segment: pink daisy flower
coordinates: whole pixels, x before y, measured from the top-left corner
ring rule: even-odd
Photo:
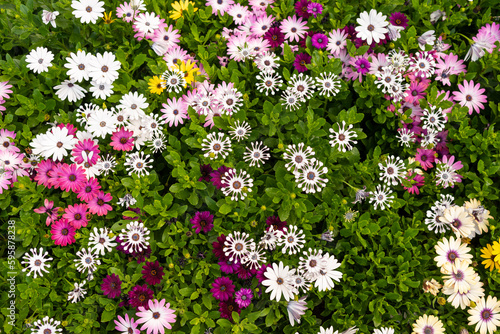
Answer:
[[[122,127],[117,131],[113,132],[110,145],[111,146],[116,150],[119,151],[130,151],[134,148],[134,144],[133,131],[128,131],[127,129],[126,131],[124,127]]]
[[[433,167],[433,164],[435,161],[434,151],[431,149],[422,149],[418,148],[417,150],[417,154],[415,158],[420,164],[423,169],[426,170]]]
[[[119,334],[140,334],[140,330],[138,328],[137,330],[138,324],[134,319],[135,318],[129,318],[128,314],[125,314],[125,318],[118,316],[118,320],[119,321],[115,320],[114,321],[116,325],[115,330],[122,332]]]
[[[10,131],[6,129],[0,129],[0,150],[8,151],[9,152],[13,153],[17,153],[21,150],[17,147],[16,147],[14,142],[13,141],[16,137],[16,133],[12,131]]]
[[[250,14],[250,13],[247,6],[243,6],[239,3],[235,3],[229,7],[228,11],[227,11],[229,15],[233,18],[235,24],[238,25],[244,24]]]
[[[68,132],[68,136],[72,136],[76,137],[76,134],[78,130],[73,124],[69,123],[65,124],[61,123],[56,126],[61,129],[62,129],[66,128]]]
[[[52,226],[51,231],[51,235],[52,233],[51,239],[54,240],[55,245],[65,246],[75,243],[75,229],[67,220],[63,218],[55,222]]]
[[[54,222],[57,219],[59,207],[54,208],[54,202],[47,199],[44,200],[44,205],[41,207],[37,208],[33,210],[35,213],[42,214],[46,213],[48,216],[46,220],[46,225],[48,226]]]
[[[480,110],[484,109],[483,103],[486,103],[487,101],[486,95],[481,94],[485,92],[484,88],[480,89],[480,85],[479,83],[475,85],[473,81],[467,82],[465,79],[463,85],[459,84],[458,87],[460,91],[458,92],[453,91],[454,100],[458,102],[461,106],[465,106],[469,108],[469,114],[471,115],[474,109],[479,115]]]
[[[405,101],[411,103],[418,103],[418,100],[424,98],[426,95],[425,89],[426,90],[428,86],[425,83],[416,81],[412,81],[407,92],[407,94],[405,98]]]
[[[87,203],[88,203],[97,196],[101,187],[98,182],[95,178],[91,177],[83,183],[82,188],[81,187],[79,194],[78,192],[77,198]]]
[[[2,194],[4,189],[7,190],[11,184],[12,174],[10,171],[2,171],[4,172],[0,173],[0,194]]]
[[[251,303],[253,296],[252,289],[243,288],[241,289],[235,293],[235,301],[238,305],[240,308],[244,308],[248,307]]]
[[[314,35],[313,36],[311,41],[313,46],[318,49],[323,49],[327,47],[328,45],[328,37],[325,35],[321,33],[317,33]]]
[[[329,42],[327,48],[327,49],[330,53],[334,55],[338,55],[342,49],[343,50],[346,46],[347,44],[346,39],[347,41],[347,33],[341,29],[337,29],[330,32],[329,37]]]
[[[64,164],[58,173],[59,175],[59,185],[62,190],[69,192],[70,190],[75,193],[78,193],[87,179],[84,170],[80,167],[74,164],[68,165]]]
[[[281,27],[280,25],[281,32],[285,34],[285,38],[290,41],[294,41],[298,42],[304,35],[308,29],[307,22],[304,22],[299,16],[298,20],[295,14],[293,17],[289,17],[281,22]]]
[[[89,202],[88,201],[89,212],[92,214],[96,214],[99,216],[107,215],[108,211],[112,211],[112,207],[108,204],[105,203],[108,202],[112,200],[112,196],[108,193],[104,193],[103,191],[98,191],[97,195]]]
[[[126,22],[130,22],[134,19],[134,15],[135,13],[130,4],[126,2],[117,7],[116,10],[116,16]]]
[[[386,59],[386,55],[383,53],[374,54],[376,53],[372,54],[371,54],[369,59],[371,60],[369,74],[371,74],[375,75],[379,72],[383,72],[383,67],[388,66],[389,64],[388,60]]]
[[[273,15],[268,15],[264,13],[264,15],[258,16],[252,24],[251,29],[252,34],[256,36],[253,37],[261,37],[271,28],[273,23],[275,19]]]
[[[171,25],[169,25],[167,30],[167,27],[163,27],[155,30],[154,33],[154,37],[153,35],[152,41],[157,43],[161,45],[165,50],[168,50],[176,46],[179,42],[179,40],[180,34],[178,34],[178,30],[176,29]]]
[[[168,69],[169,68],[174,67],[181,64],[181,62],[183,62],[187,61],[188,54],[185,50],[178,46],[173,46],[175,47],[170,48],[167,52],[162,58],[166,61]]]
[[[322,13],[323,9],[323,7],[320,3],[310,2],[307,7],[307,12],[312,15],[316,18],[317,16],[318,15]]]
[[[176,126],[179,124],[183,124],[183,120],[189,118],[187,112],[188,106],[182,99],[178,99],[174,97],[171,99],[167,99],[167,104],[163,103],[162,105],[164,108],[160,110],[163,114],[161,117],[165,120],[165,124],[168,124],[169,127]]]
[[[55,163],[52,168],[52,171],[48,173],[49,175],[49,180],[48,182],[56,189],[58,189],[60,186],[60,179],[61,175],[60,173],[62,170],[63,164],[61,163]]]
[[[98,144],[94,140],[90,139],[84,139],[83,141],[79,141],[75,146],[72,152],[72,156],[74,157],[74,161],[79,164],[86,162],[90,163],[90,165],[94,165],[98,162],[100,152]]]
[[[221,301],[225,301],[230,299],[235,291],[234,289],[235,287],[233,284],[232,280],[226,277],[220,277],[215,279],[214,283],[212,283],[212,289],[210,290],[214,298]]]
[[[306,53],[301,53],[296,56],[296,57],[293,64],[295,68],[299,73],[304,72],[308,70],[306,66],[306,65],[311,63],[311,61],[312,57]]]
[[[63,214],[63,218],[67,220],[76,230],[80,229],[82,227],[86,227],[88,223],[87,216],[87,204],[76,204],[74,205],[70,205],[65,209],[65,213]]]
[[[408,191],[411,194],[419,194],[419,188],[423,186],[425,177],[422,175],[411,172],[409,172],[408,177],[404,178],[409,181],[412,185],[412,186],[408,188],[409,187],[404,186],[404,189]]]
[[[3,99],[8,99],[11,97],[7,94],[9,93],[12,93],[12,90],[8,89],[12,87],[12,85],[8,85],[8,81],[4,81],[6,82],[0,82],[0,97]]]
[[[443,57],[437,59],[436,70],[435,75],[436,73],[436,80],[441,81],[445,85],[451,86],[449,78],[452,75],[457,75],[461,73],[466,73],[466,67],[463,60],[458,60],[458,56],[451,53]]]
[[[170,329],[172,328],[171,323],[175,322],[176,315],[174,314],[175,310],[171,309],[169,303],[166,303],[165,298],[160,301],[155,299],[148,302],[149,310],[147,310],[142,306],[139,307],[139,312],[135,313],[139,317],[141,317],[137,320],[137,324],[143,324],[140,330],[147,330],[147,334],[154,333],[152,334],[164,333],[164,328]]]
[[[212,14],[217,15],[219,11],[221,16],[222,16],[229,10],[230,6],[234,4],[234,0],[207,0],[206,2],[206,6],[211,6],[212,8]]]

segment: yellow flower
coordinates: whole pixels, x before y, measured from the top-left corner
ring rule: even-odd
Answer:
[[[169,17],[174,20],[176,20],[183,16],[183,12],[188,10],[189,4],[191,4],[193,8],[193,12],[195,12],[199,9],[194,7],[195,3],[192,2],[187,0],[181,0],[176,2],[175,1],[172,5],[173,9],[174,10],[170,11],[170,15]]]
[[[195,63],[190,60],[192,59],[188,59],[187,62],[182,61],[181,63],[176,65],[177,69],[184,73],[184,78],[187,84],[191,84],[194,80],[194,78],[195,72],[199,72],[200,71],[198,67],[195,67]]]
[[[489,258],[490,258],[489,262],[492,266],[494,264],[490,262],[494,262],[494,263],[497,267],[497,269],[500,269],[500,243],[496,241],[494,242],[493,243],[493,247],[488,244],[487,245],[487,251],[489,252],[483,252],[484,248],[481,251],[485,254],[489,254]],[[487,257],[482,255],[480,255],[485,258]],[[482,262],[484,264],[487,260]]]
[[[116,20],[117,19],[112,19],[112,11],[110,11],[108,15],[105,11],[104,13],[104,17],[103,19],[105,24],[110,24]]]
[[[158,95],[162,93],[165,88],[164,88],[162,83],[164,82],[161,78],[157,76],[153,76],[153,78],[149,79],[149,84],[148,82],[149,88],[151,93],[158,94]]]

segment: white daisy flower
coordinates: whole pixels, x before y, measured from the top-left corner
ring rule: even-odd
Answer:
[[[187,84],[184,78],[183,74],[180,70],[176,68],[172,68],[171,70],[168,70],[163,73],[161,77],[163,81],[162,80],[162,85],[166,90],[168,92],[172,92],[179,93]]]
[[[431,106],[423,110],[423,114],[421,117],[423,124],[422,128],[425,129],[433,130],[438,132],[444,130],[446,122],[442,109],[435,106]]]
[[[291,91],[304,100],[310,99],[314,93],[316,85],[313,79],[309,76],[302,73],[296,74],[295,72],[290,79],[288,83],[290,85],[286,88]]]
[[[149,176],[149,171],[148,169],[152,167],[150,164],[152,161],[148,159],[150,156],[149,154],[144,157],[144,152],[135,152],[137,153],[127,154],[125,163],[124,164],[129,175],[136,174],[141,178],[144,174]]]
[[[112,112],[106,109],[107,110],[100,109],[96,109],[90,116],[87,121],[86,130],[90,132],[95,137],[105,138],[107,134],[112,134],[116,129],[116,120]]]
[[[33,327],[34,326],[31,330],[31,334],[43,334],[47,333],[52,334],[61,333],[62,329],[57,327],[62,323],[59,321],[57,321],[52,318],[50,318],[47,316],[42,319],[43,320],[38,320],[33,323]]]
[[[328,328],[324,329],[321,325],[320,330],[317,334],[339,334],[338,331],[333,332],[335,331],[334,330],[333,326],[332,326]]]
[[[446,263],[441,267],[441,271],[443,274],[444,284],[443,284],[445,288],[453,288],[455,292],[466,293],[472,288],[470,287],[480,281],[480,277],[474,270],[474,268],[469,266],[469,264],[463,261],[458,261],[454,264]]]
[[[55,23],[56,18],[59,14],[59,12],[57,11],[52,12],[45,10],[43,10],[42,13],[42,21],[44,24],[48,24],[50,23],[55,29],[56,27],[56,21]]]
[[[462,243],[460,238],[455,239],[452,235],[449,239],[444,238],[435,245],[435,249],[438,256],[434,258],[438,267],[441,267],[447,263],[454,265],[459,261],[463,261],[468,264],[472,264],[472,260],[473,256],[470,253],[470,248],[464,243]]]
[[[365,11],[361,13],[359,18],[357,19],[357,23],[360,25],[355,28],[357,32],[357,37],[367,41],[367,44],[370,45],[374,42],[374,43],[378,43],[385,38],[385,34],[389,31],[386,27],[390,24],[386,20],[386,15],[381,15],[383,14],[378,12],[374,9],[371,9],[369,13]]]
[[[280,301],[282,296],[284,297],[286,301],[291,301],[294,297],[293,290],[293,286],[290,281],[289,278],[291,270],[288,266],[284,266],[280,260],[279,264],[273,263],[272,266],[267,268],[264,275],[267,279],[262,282],[263,285],[268,287],[265,292],[271,292],[270,300]]]
[[[148,145],[153,151],[153,153],[160,152],[162,152],[165,148],[165,144],[167,141],[164,135],[160,133],[161,134],[155,134],[152,139],[150,144]]]
[[[334,98],[340,90],[340,86],[341,86],[339,77],[333,73],[326,73],[322,72],[319,77],[316,78],[317,87],[319,90],[319,95],[324,96],[330,97],[331,94]]]
[[[281,97],[282,105],[284,105],[286,109],[294,110],[299,108],[301,103],[302,102],[306,102],[294,92],[291,90],[287,90],[282,93]]]
[[[109,236],[110,232],[106,227],[100,228],[94,227],[93,231],[89,234],[89,241],[88,243],[90,247],[92,244],[92,251],[96,251],[96,254],[105,255],[106,252],[111,252],[112,250],[117,244],[113,242],[116,238],[116,236],[111,237]]]
[[[230,126],[231,131],[230,129],[229,133],[232,135],[232,139],[236,139],[239,143],[242,139],[247,139],[249,136],[251,132],[251,128],[249,124],[245,121],[241,122],[241,124],[239,120],[232,126]]]
[[[231,200],[236,201],[240,199],[242,200],[252,191],[253,181],[247,173],[248,172],[239,170],[239,174],[235,169],[231,169],[226,172],[222,178],[222,184],[226,184],[229,185],[221,189],[225,196],[231,195]]]
[[[388,94],[392,98],[394,102],[399,102],[408,96],[408,94],[409,84],[405,83],[401,83],[395,82]]]
[[[401,84],[403,80],[401,73],[393,71],[393,69],[389,66],[385,66],[387,67],[383,67],[383,70],[376,73],[377,81],[376,79],[375,83],[378,89],[382,88],[382,92],[385,94],[390,94],[394,85]]]
[[[308,146],[304,149],[305,143],[300,143],[297,145],[293,144],[288,146],[284,154],[283,159],[290,161],[284,165],[288,171],[293,171],[293,172],[301,170],[305,166],[310,162],[315,153],[312,148]]]
[[[373,334],[394,334],[395,332],[396,331],[392,328],[388,327],[381,327],[383,328],[375,329],[374,330]]]
[[[357,138],[356,132],[352,131],[353,125],[351,124],[346,128],[346,124],[344,120],[341,125],[337,123],[338,128],[338,132],[330,128],[329,130],[331,134],[328,136],[333,140],[329,141],[329,142],[332,147],[338,146],[339,151],[345,152],[353,149],[351,144],[357,144],[357,141],[352,139]]]
[[[242,257],[241,262],[241,263],[245,265],[251,270],[258,270],[267,260],[266,256],[263,254],[263,250],[257,245],[257,246],[253,245],[255,246],[251,246],[245,256]]]
[[[430,53],[426,52],[417,52],[417,56],[412,58],[410,61],[410,68],[415,74],[417,76],[425,78],[432,76],[434,73],[436,65],[434,58]]]
[[[410,59],[405,53],[404,50],[396,50],[394,49],[390,51],[386,57],[386,59],[388,63],[390,68],[394,71],[400,73],[404,73],[409,65]]]
[[[86,281],[85,279],[82,283],[78,284],[79,283],[74,283],[74,289],[68,293],[68,301],[72,301],[70,302],[75,303],[77,302],[87,293],[86,289],[83,289],[83,287],[86,283]],[[42,333],[46,333],[48,332],[44,332]]]
[[[259,74],[255,77],[259,80],[256,85],[259,92],[264,93],[264,90],[266,95],[273,95],[279,90],[283,83],[281,76],[277,73],[270,72],[268,73],[264,72]]]
[[[334,288],[334,281],[340,282],[340,280],[342,277],[342,273],[334,269],[336,269],[341,266],[341,265],[333,255],[330,256],[327,252],[323,256],[323,261],[321,265],[321,268],[315,282],[314,286],[318,288],[319,291],[326,291]]]
[[[85,126],[89,117],[99,109],[101,109],[100,107],[92,103],[87,103],[80,105],[76,113],[76,119],[77,121],[80,125]]]
[[[89,80],[89,65],[90,61],[94,56],[79,49],[76,53],[71,53],[69,57],[66,58],[67,63],[63,66],[69,69],[66,73],[69,77],[77,82],[81,82],[83,80]]]
[[[436,39],[435,32],[434,30],[428,30],[420,36],[417,40],[419,44],[419,47],[423,50],[425,50],[427,44],[428,45],[434,45]]]
[[[130,92],[124,95],[123,95],[119,102],[119,105],[117,105],[117,108],[121,108],[126,115],[132,119],[136,119],[141,116],[145,116],[144,109],[148,108],[149,104],[143,94],[140,94],[136,92]]]
[[[76,255],[80,258],[78,259],[74,259],[74,262],[77,262],[76,267],[79,272],[83,272],[87,271],[87,273],[91,273],[97,270],[97,266],[101,264],[101,262],[98,258],[97,252],[96,254],[93,254],[91,247],[87,249],[83,248],[83,249],[77,252]]]
[[[279,234],[278,245],[283,247],[282,252],[284,255],[287,251],[289,255],[295,254],[303,248],[305,243],[305,236],[303,230],[298,229],[298,227],[293,225],[289,225],[291,226],[284,227],[282,232]]]
[[[102,18],[104,15],[104,2],[97,0],[72,0],[71,7],[75,10],[71,13],[77,18],[80,18],[81,23],[87,23],[91,22],[96,25],[98,19]]]
[[[500,324],[500,302],[497,298],[490,295],[485,299],[484,297],[480,299],[475,307],[468,310],[470,316],[468,317],[469,325],[476,325],[475,330],[481,334],[492,334],[496,332],[497,328]]]
[[[449,296],[447,300],[453,307],[458,308],[464,309],[470,306],[472,302],[477,303],[484,295],[483,283],[479,281],[474,284],[472,284],[469,290],[465,293],[456,292],[452,287],[444,287],[442,291],[444,292],[442,293]]]
[[[299,268],[304,272],[306,277],[311,281],[315,281],[319,276],[319,272],[325,265],[323,257],[322,250],[314,249],[309,248],[308,251],[303,251],[304,257],[299,257]]]
[[[383,164],[379,162],[379,168],[383,172],[379,173],[381,180],[390,185],[396,186],[401,183],[401,179],[405,176],[406,172],[404,163],[400,157],[389,156]]]
[[[222,133],[210,133],[202,142],[202,150],[205,151],[204,156],[209,157],[213,160],[219,157],[219,155],[224,159],[232,150],[231,146],[231,142],[229,138],[224,138],[226,134]]]
[[[96,56],[89,59],[89,75],[96,84],[106,84],[110,85],[117,79],[119,75],[118,71],[121,67],[121,63],[117,60],[114,54],[110,52],[105,52],[101,55],[99,52]]]
[[[143,129],[144,131],[149,133],[149,138],[152,138],[152,136],[161,133],[163,129],[163,125],[161,125],[165,122],[159,120],[160,116],[157,114],[150,114],[143,117],[142,116]]]
[[[455,207],[450,207],[444,210],[443,216],[439,219],[444,223],[449,224],[455,233],[457,237],[468,237],[475,229],[474,219],[467,211],[464,207],[453,206]]]
[[[388,208],[393,201],[394,197],[394,196],[390,194],[394,193],[385,185],[377,185],[376,191],[372,192],[372,196],[368,199],[370,203],[374,202],[374,208],[377,209],[379,205],[383,211],[387,206]]]
[[[398,131],[397,138],[401,146],[403,146],[410,147],[410,143],[416,142],[415,141],[416,139],[413,132],[410,130],[406,128],[399,128]]]
[[[255,243],[253,239],[245,232],[236,231],[229,234],[226,238],[223,249],[225,256],[229,257],[229,260],[235,263],[243,263],[243,258],[247,256],[247,255],[251,249],[255,249]]]
[[[26,55],[26,62],[28,63],[27,67],[33,71],[34,73],[38,73],[47,72],[49,67],[53,65],[51,62],[54,58],[53,53],[44,47],[38,47],[35,49],[31,50],[30,54]]]
[[[302,317],[300,316],[304,315],[306,310],[308,309],[307,304],[305,301],[307,296],[301,296],[297,301],[293,300],[290,300],[287,304],[287,308],[289,319],[291,326],[294,326],[296,321],[299,325]]]
[[[301,292],[306,293],[310,288],[310,282],[303,274],[300,270],[297,270],[293,269],[289,277],[289,281],[292,283],[293,289],[293,294],[297,294]]]
[[[150,233],[149,229],[145,227],[143,223],[138,221],[135,221],[127,224],[126,229],[122,229],[119,235],[120,240],[122,241],[121,245],[124,246],[124,250],[130,252],[139,252],[147,248],[148,244],[149,245]]]
[[[129,207],[134,205],[137,201],[131,194],[128,193],[123,196],[125,197],[119,198],[119,199],[117,204],[122,206],[125,207]]]
[[[437,137],[438,133],[434,130],[432,129],[428,129],[426,132],[421,134],[421,147],[424,148],[429,146],[430,144],[433,148],[437,143]]]
[[[66,99],[70,102],[75,102],[83,98],[87,92],[87,90],[76,84],[74,80],[70,79],[71,80],[66,80],[61,83],[53,88],[57,90],[56,95],[62,100]]]
[[[251,148],[247,147],[246,148],[247,151],[244,154],[244,159],[246,162],[250,161],[250,162],[249,166],[253,166],[257,165],[257,167],[260,167],[260,163],[265,164],[264,160],[268,160],[270,158],[270,154],[268,153],[269,149],[267,146],[261,146],[264,144],[261,142],[255,142],[251,143]]]
[[[234,113],[238,112],[242,105],[242,93],[236,89],[227,87],[225,85],[220,87],[216,91],[215,97],[219,103],[220,108],[227,114],[230,115],[234,112]]]
[[[40,277],[44,277],[42,271],[49,272],[46,268],[50,268],[50,264],[47,264],[48,261],[52,261],[54,259],[48,256],[48,252],[44,252],[42,247],[41,249],[40,247],[39,254],[36,248],[31,248],[30,250],[31,254],[27,252],[23,257],[22,264],[27,264],[28,266],[22,269],[23,272],[28,271],[27,276],[29,276],[34,273],[33,277],[36,279],[38,274]]]
[[[265,250],[274,250],[276,247],[277,243],[280,233],[280,231],[274,229],[274,226],[271,225],[267,230],[264,235],[261,239],[259,243]]]
[[[328,172],[328,168],[323,166],[322,162],[318,161],[313,157],[308,164],[303,166],[302,170],[294,172],[295,177],[298,188],[308,193],[313,193],[320,192],[326,185],[328,179],[320,177]]]
[[[94,81],[92,81],[89,90],[91,92],[93,97],[105,100],[105,99],[113,94],[113,87],[115,87],[111,84],[104,83],[98,84]]]
[[[43,156],[45,159],[52,158],[53,160],[57,160],[62,161],[65,156],[68,155],[68,151],[74,150],[73,149],[78,142],[78,140],[73,136],[68,134],[68,129],[65,127],[61,128],[57,127],[53,127],[50,131],[44,134],[38,134],[32,141],[30,145],[33,149],[34,154]]]
[[[101,157],[101,160],[98,161],[97,166],[104,176],[111,172],[112,173],[114,172],[114,168],[116,167],[115,157],[111,156],[112,155],[108,155],[105,157]]]
[[[277,62],[281,59],[280,58],[276,56],[276,53],[267,51],[262,54],[258,55],[254,60],[255,64],[257,65],[258,69],[264,73],[274,73],[276,68],[277,68],[281,65]]]
[[[136,17],[134,22],[133,27],[137,32],[136,37],[145,38],[148,34],[152,34],[155,30],[159,28],[161,21],[160,17],[153,12],[150,13],[146,12],[147,13],[142,13],[137,16]]]

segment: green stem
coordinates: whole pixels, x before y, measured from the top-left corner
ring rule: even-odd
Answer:
[[[469,41],[470,44],[474,44],[475,42],[466,36],[460,33],[455,33],[465,38]]]
[[[347,185],[353,189],[357,191],[360,189],[358,188],[357,188],[351,185],[345,181],[343,179],[342,183],[343,182]]]

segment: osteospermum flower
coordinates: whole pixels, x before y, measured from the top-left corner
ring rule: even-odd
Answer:
[[[148,84],[149,89],[152,94],[160,94],[165,90],[164,81],[163,79],[158,76],[153,76],[153,77],[149,79]]]
[[[379,168],[383,171],[379,174],[381,179],[382,180],[389,185],[393,185],[394,186],[398,185],[405,174],[405,167],[404,163],[400,157],[389,156],[383,164],[379,162]]]
[[[474,231],[475,227],[473,218],[467,211],[464,207],[453,206],[455,207],[450,207],[445,210],[442,217],[439,217],[441,221],[450,225],[452,229],[455,233],[457,237],[467,237]]]
[[[102,283],[101,285],[101,289],[103,292],[103,294],[109,298],[115,298],[120,296],[121,292],[121,281],[117,275],[113,273],[114,274],[108,275],[104,278]]]
[[[44,47],[38,47],[35,49],[31,50],[30,54],[26,56],[26,62],[29,64],[26,66],[34,72],[37,73],[47,72],[49,67],[53,65],[51,62],[54,58],[53,53]]]
[[[437,334],[445,334],[445,329],[440,319],[432,315],[426,315],[426,314],[416,319],[416,323],[412,324],[413,330],[412,334],[430,334],[428,333]]]
[[[459,261],[463,261],[471,265],[473,256],[469,254],[470,250],[466,243],[462,243],[460,238],[456,238],[456,240],[453,236],[448,239],[444,238],[438,242],[435,248],[437,255],[434,259],[438,267],[442,267],[446,263],[453,265]]]
[[[126,168],[129,175],[136,174],[140,177],[144,174],[149,175],[149,171],[151,160],[149,160],[150,155],[144,155],[144,152],[137,152],[127,156],[124,165],[127,166]]]
[[[110,237],[110,233],[106,227],[100,228],[94,227],[93,231],[89,234],[89,246],[93,245],[92,246],[92,250],[99,254],[104,255],[106,251],[110,252],[117,244],[113,242],[116,238],[116,236]]]
[[[139,326],[138,325],[134,319],[135,318],[129,318],[128,314],[125,314],[125,318],[118,316],[118,321],[114,320],[115,325],[115,330],[120,331],[120,334],[140,334],[140,330],[136,328]]]
[[[74,80],[70,79],[71,80],[65,80],[59,85],[53,87],[56,91],[56,95],[62,100],[66,100],[66,99],[70,102],[75,102],[83,98],[87,92],[87,90],[76,84]]]
[[[373,42],[378,43],[385,38],[384,34],[385,34],[389,31],[386,27],[390,24],[386,20],[386,16],[381,13],[377,12],[375,9],[371,9],[369,13],[365,11],[361,13],[359,18],[357,19],[357,23],[360,25],[355,28],[357,32],[357,37],[367,41],[368,45],[371,45]]]
[[[244,308],[248,307],[251,303],[253,296],[252,289],[243,288],[241,289],[235,293],[235,301],[239,306],[240,308]]]
[[[213,224],[214,216],[208,211],[197,211],[193,217],[190,221],[192,225],[192,228],[196,230],[194,231],[199,234],[202,230],[204,233],[208,233],[213,228]]]
[[[120,232],[119,237],[122,241],[122,245],[125,251],[134,252],[139,252],[147,248],[149,244],[150,232],[148,228],[146,228],[142,222],[135,221],[127,224],[126,229],[122,229],[121,234]]]
[[[110,202],[113,198],[110,193],[105,193],[102,191],[98,191],[95,197],[91,199],[88,203],[89,212],[92,214],[97,214],[98,216],[102,216],[107,214],[108,212],[112,210],[112,206],[106,203]]]
[[[147,262],[143,267],[141,272],[145,281],[150,285],[153,285],[160,284],[162,279],[165,274],[163,270],[163,267],[161,267],[158,261],[154,261],[156,262]]]
[[[307,71],[308,69],[306,66],[306,65],[311,63],[311,61],[312,57],[306,53],[301,53],[296,56],[296,57],[293,64],[295,68],[299,73]]]
[[[420,164],[423,169],[426,170],[432,167],[433,166],[432,164],[435,160],[434,151],[430,149],[422,149],[418,148],[417,150],[417,154],[415,158]]]
[[[225,134],[220,132],[218,133],[212,133],[207,136],[207,138],[203,139],[202,146],[202,150],[205,150],[204,156],[213,159],[218,158],[219,154],[224,159],[232,150],[231,146],[231,142],[229,138],[224,138]]]
[[[341,263],[332,255],[327,253],[322,256],[322,261],[320,264],[320,269],[316,277],[315,284],[319,291],[326,291],[334,288],[334,281],[340,282],[341,277],[342,279],[342,274],[340,271],[334,270],[341,266]]]
[[[273,263],[272,266],[267,268],[264,275],[267,278],[261,283],[265,286],[267,286],[266,293],[271,292],[270,300],[280,301],[282,296],[284,297],[286,301],[293,299],[293,286],[288,278],[290,277],[291,271],[289,267],[282,264],[284,263],[280,261],[279,264]]]
[[[335,96],[340,90],[340,86],[341,86],[339,77],[333,73],[328,73],[322,72],[319,77],[315,78],[316,80],[316,86],[319,91],[319,95],[324,96],[330,97],[331,96]]]
[[[247,254],[250,249],[255,247],[255,243],[253,239],[251,239],[247,233],[237,231],[229,234],[226,238],[224,242],[224,246],[223,251],[225,256],[229,258],[230,261],[237,263],[241,263],[243,257]]]
[[[283,156],[284,159],[288,161],[285,165],[286,169],[290,171],[292,170],[293,172],[301,170],[310,162],[315,153],[314,152],[311,147],[308,146],[304,148],[305,144],[300,142],[298,145],[293,144],[288,146]]]
[[[485,259],[485,260],[481,262],[485,267],[485,269],[491,268],[490,269],[490,271],[496,270],[500,270],[500,261],[496,261],[497,256],[500,252],[496,252],[490,244],[487,244],[486,247],[482,248],[481,251],[481,257]],[[500,251],[500,246],[499,249]]]
[[[114,54],[110,52],[105,52],[102,55],[99,53],[94,57],[90,59],[89,64],[89,75],[97,85],[106,84],[111,85],[113,81],[117,79],[119,74],[118,71],[120,69],[121,65],[120,61],[116,60],[116,58]]]
[[[297,18],[294,14],[293,17],[289,17],[281,22],[281,32],[285,34],[285,38],[290,41],[294,41],[298,42],[304,35],[308,29],[307,22],[304,22],[301,17]]]
[[[176,315],[173,313],[176,311],[170,308],[170,303],[166,303],[165,298],[160,301],[155,299],[148,302],[149,310],[142,306],[137,309],[140,311],[135,314],[140,317],[137,321],[138,325],[139,324],[143,323],[141,330],[147,330],[147,334],[154,333],[152,334],[164,333],[165,328],[170,329],[172,328],[171,324],[175,322]]]
[[[466,262],[462,261],[458,261],[454,264],[446,263],[441,268],[441,272],[443,273],[444,285],[445,289],[450,287],[454,289],[454,292],[467,293],[471,288],[471,286],[477,284],[480,280],[479,276],[474,270],[474,268],[469,266]]]
[[[68,150],[71,151],[78,142],[78,139],[69,134],[68,128],[64,127],[63,128],[53,127],[50,131],[44,134],[39,134],[32,140],[31,145],[33,153],[42,156],[46,159],[51,158],[54,160],[62,161],[65,156],[68,155]]]
[[[250,161],[250,162],[249,166],[253,166],[257,165],[257,167],[260,167],[260,163],[265,164],[265,160],[267,160],[270,158],[270,154],[268,153],[269,149],[268,147],[262,144],[262,142],[255,142],[251,143],[251,148],[247,147],[246,151],[244,154],[244,160],[248,162]]]
[[[42,271],[48,273],[49,271],[45,268],[50,268],[50,264],[47,264],[48,261],[52,261],[54,259],[48,256],[48,252],[43,250],[41,247],[39,251],[34,248],[30,248],[31,255],[28,251],[24,254],[22,264],[27,264],[28,266],[22,269],[23,272],[28,271],[27,276],[29,276],[34,272],[33,278],[37,279],[37,275],[43,277]]]
[[[374,202],[373,206],[376,210],[379,205],[383,211],[385,207],[389,207],[394,198],[394,196],[390,194],[394,193],[385,185],[377,185],[376,191],[372,192],[372,196],[368,199],[370,203]]]
[[[235,287],[232,280],[226,277],[220,277],[215,279],[214,283],[212,283],[212,289],[210,290],[214,298],[221,301],[225,301],[230,299],[233,295],[235,291]]]
[[[51,230],[51,234],[52,234],[51,238],[56,245],[65,246],[71,244],[75,242],[75,228],[65,219],[60,219],[52,224]]]
[[[83,186],[84,182],[87,178],[86,177],[83,169],[73,164],[69,165],[65,164],[61,166],[61,167],[57,173],[58,174],[59,182],[58,184],[61,190],[69,192],[70,190],[75,193],[78,193]]]
[[[314,158],[312,158],[308,164],[303,166],[302,170],[294,172],[296,182],[298,187],[307,193],[313,193],[320,192],[326,185],[328,179],[320,177],[328,172],[328,168],[324,166],[322,162],[319,161]]]
[[[31,333],[34,334],[43,334],[47,333],[54,334],[60,333],[62,332],[62,328],[58,328],[58,326],[62,323],[59,321],[57,321],[52,318],[50,318],[47,316],[42,319],[43,320],[38,320],[33,323],[33,328],[31,329]]]
[[[88,222],[87,211],[87,205],[85,204],[78,203],[74,205],[70,205],[65,209],[65,213],[63,214],[63,218],[68,220],[68,221],[75,229],[79,229],[82,227],[86,227]]]
[[[132,288],[133,289],[128,292],[128,298],[130,306],[135,307],[137,311],[140,307],[149,308],[149,304],[148,306],[149,301],[153,298],[153,292],[152,290],[148,288],[147,284],[141,285],[143,286],[138,285]]]
[[[134,145],[134,140],[133,135],[135,134],[131,131],[126,130],[123,126],[120,129],[112,133],[110,146],[112,146],[115,150],[120,151],[130,151],[133,149]]]
[[[231,200],[236,201],[240,199],[242,200],[252,191],[251,187],[253,186],[253,179],[248,175],[246,171],[240,170],[238,173],[235,169],[231,169],[222,176],[222,183],[228,185],[221,189],[225,196],[231,195]]]
[[[468,107],[470,116],[475,110],[479,115],[480,110],[484,109],[483,103],[486,103],[487,101],[486,95],[484,95],[485,89],[483,88],[480,89],[480,84],[475,84],[472,80],[468,83],[465,79],[463,85],[458,84],[459,92],[453,92],[454,97],[452,98],[456,101],[462,106]]]
[[[73,0],[70,6],[74,9],[72,13],[75,17],[80,19],[81,23],[90,23],[96,24],[98,19],[103,17],[105,9],[103,7],[105,2],[97,0]]]
[[[236,139],[239,143],[242,139],[247,139],[249,136],[251,132],[251,128],[249,124],[245,121],[241,123],[238,119],[233,125],[228,128],[232,129],[228,132],[232,135],[232,139]]]
[[[298,229],[298,227],[293,225],[289,225],[291,226],[284,227],[282,233],[279,234],[279,237],[277,242],[279,246],[283,246],[282,251],[283,255],[287,250],[289,255],[295,254],[303,248],[305,243],[305,238],[303,230]]]
[[[343,152],[349,151],[353,149],[351,144],[357,144],[357,141],[352,139],[357,138],[356,132],[352,131],[353,125],[351,124],[346,128],[346,122],[342,120],[342,127],[338,122],[337,125],[339,130],[337,132],[331,128],[329,130],[331,134],[328,136],[333,140],[329,141],[329,142],[332,147],[338,146],[338,149]]]

